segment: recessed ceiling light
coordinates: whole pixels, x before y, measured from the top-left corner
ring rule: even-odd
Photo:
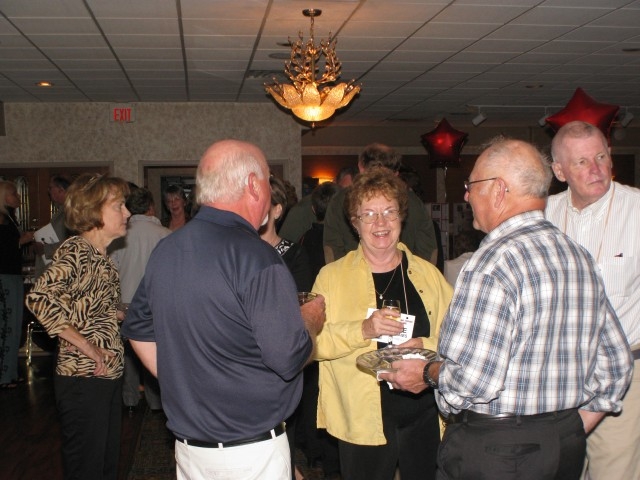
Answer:
[[[289,60],[291,56],[290,53],[284,52],[280,52],[276,53],[272,53],[268,55],[270,57],[268,58],[283,60]]]
[[[626,53],[635,53],[640,52],[640,47],[630,47],[628,48],[623,48],[622,51]]]
[[[41,81],[36,83],[36,86],[41,87],[52,87],[54,84],[51,82],[45,81]]]
[[[524,88],[531,89],[536,89],[543,88],[544,85],[542,84],[529,84],[524,86],[526,87]]]

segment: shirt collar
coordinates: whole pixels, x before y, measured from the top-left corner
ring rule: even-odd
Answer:
[[[522,227],[523,225],[544,220],[544,214],[542,210],[533,210],[531,211],[527,211],[509,218],[504,221],[485,236],[481,243],[481,245],[485,243],[491,242],[516,230]]]
[[[581,210],[579,210],[573,206],[571,198],[572,198],[572,192],[570,188],[567,189],[567,208],[570,213],[579,215],[583,214],[587,214],[597,216],[601,215],[605,210],[608,205],[609,200],[612,194],[614,186],[613,180],[610,184],[609,190],[597,201],[585,207]]]
[[[129,222],[129,223],[144,222],[149,222],[161,225],[161,224],[160,220],[156,217],[143,214],[135,214],[130,217]]]
[[[259,237],[258,233],[249,222],[239,215],[233,212],[223,210],[208,206],[202,205],[198,211],[194,219],[200,220],[211,223],[216,223],[226,227],[231,227],[240,228],[249,232]]]

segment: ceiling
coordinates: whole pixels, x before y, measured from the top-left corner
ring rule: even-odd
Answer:
[[[481,111],[488,121],[536,125],[540,118],[564,108],[578,86],[597,101],[621,106],[621,113],[635,112],[640,124],[640,1],[616,0],[159,0],[0,0],[0,102],[273,102],[262,86],[277,74],[282,82],[284,61],[289,54],[288,38],[297,39],[298,32],[309,38],[309,20],[300,13],[310,6],[324,11],[315,21],[316,43],[333,33],[338,36],[337,53],[342,63],[342,80],[355,79],[363,88],[353,102],[330,121],[335,125],[396,125],[434,122],[445,116],[453,126],[468,124]],[[36,87],[37,81],[53,81],[51,89]]]

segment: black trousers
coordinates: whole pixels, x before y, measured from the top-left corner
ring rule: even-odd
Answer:
[[[398,424],[387,416],[383,416],[383,426],[387,444],[379,446],[365,446],[339,441],[339,449],[341,469],[343,480],[392,480],[398,466],[402,480],[430,480],[435,478],[437,453],[440,440],[437,408],[433,406],[409,423],[403,424]]]
[[[448,425],[445,431],[438,455],[438,480],[576,480],[580,478],[585,457],[586,437],[582,421],[576,410],[568,410],[555,415],[540,417],[516,417],[505,419],[478,419],[474,417],[462,422]]]
[[[55,375],[54,380],[56,403],[61,424],[63,465],[65,480],[118,480],[118,463],[120,450],[122,394],[122,379],[112,380],[101,378],[90,378]]]

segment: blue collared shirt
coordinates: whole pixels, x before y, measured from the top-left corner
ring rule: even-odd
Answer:
[[[193,220],[161,241],[151,255],[142,281],[134,297],[122,329],[123,336],[142,341],[155,341],[157,345],[158,373],[163,406],[168,418],[168,427],[177,437],[209,441],[214,440],[224,442],[250,437],[269,430],[292,414],[301,396],[301,370],[311,353],[312,342],[302,320],[293,279],[277,252],[259,237],[250,224],[236,214],[203,206]]]

